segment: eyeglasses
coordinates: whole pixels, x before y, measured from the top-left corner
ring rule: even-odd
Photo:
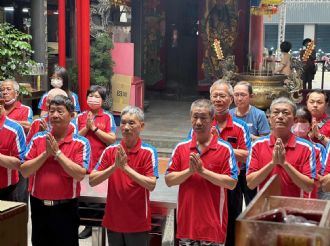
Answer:
[[[218,99],[219,98],[223,100],[227,98],[228,97],[230,96],[226,94],[212,94],[211,97],[213,99]]]

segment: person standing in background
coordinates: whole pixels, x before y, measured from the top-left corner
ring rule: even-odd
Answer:
[[[307,39],[304,39],[302,44],[305,48],[301,50],[300,54],[300,58],[304,65],[303,68],[302,78],[303,82],[303,89],[312,89],[312,81],[314,78],[316,71],[316,67],[315,62],[316,58],[316,54],[314,42],[309,38],[305,38]]]

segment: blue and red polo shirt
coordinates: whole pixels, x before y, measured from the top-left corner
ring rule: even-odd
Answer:
[[[141,186],[133,180],[121,170],[117,168],[110,176],[108,180],[108,190],[106,207],[102,225],[112,231],[126,233],[149,231],[151,228],[151,219],[149,191]],[[135,147],[128,151],[123,141],[120,143],[123,147],[127,155],[127,164],[138,173],[145,176],[158,177],[158,162],[157,151],[153,146],[143,143],[139,138],[135,146]],[[118,144],[114,144],[106,148],[102,154],[100,159],[95,168],[95,170],[100,171],[104,170],[113,165],[114,165]]]
[[[194,240],[202,240],[214,242],[224,243],[226,238],[227,223],[228,219],[227,196],[227,192],[225,188],[217,186],[213,184],[196,173],[195,173],[179,186],[177,217],[177,238],[188,238]],[[228,175],[230,177],[237,180],[238,172],[235,156],[232,148],[230,144],[220,139],[214,135],[209,145],[200,155],[204,168],[218,174]],[[189,159],[190,153],[199,153],[195,133],[193,137],[179,143],[175,148],[170,159],[167,174],[173,172],[179,172],[189,168]]]
[[[29,183],[29,191],[33,197],[43,200],[60,200],[76,198],[80,196],[80,182],[76,180],[65,172],[63,168],[53,156],[50,156],[45,162],[34,174],[30,176]],[[63,140],[59,142],[59,148],[66,157],[87,170],[89,169],[90,157],[90,145],[87,139],[73,132],[75,128],[69,127],[67,135]],[[46,137],[48,133],[47,130],[36,134],[32,139],[26,151],[25,160],[30,160],[37,157],[46,151]]]
[[[0,153],[4,155],[16,157],[22,161],[24,157],[26,147],[25,140],[25,135],[22,126],[17,123],[9,118],[5,116],[0,116]],[[5,188],[11,185],[17,184],[19,180],[18,170],[11,170],[0,165],[0,189]]]
[[[14,108],[9,112],[8,111],[7,116],[11,119],[18,121],[27,121],[30,123],[32,123],[33,118],[33,114],[32,109],[28,106],[25,105],[18,101],[16,101],[15,104]]]
[[[292,165],[297,171],[310,178],[315,179],[316,177],[316,160],[314,146],[308,141],[291,134],[288,142],[285,148],[286,153],[285,155],[286,161]],[[273,154],[273,151],[276,140],[275,136],[273,134],[259,138],[252,144],[252,150],[250,153],[247,164],[247,175],[248,175],[259,170],[271,162]],[[303,197],[303,190],[296,185],[284,169],[280,165],[276,165],[271,172],[262,183],[258,187],[259,191],[273,175],[278,174],[280,178],[281,190],[283,196],[298,197]]]
[[[103,131],[107,133],[111,132],[116,133],[116,126],[114,118],[112,114],[102,109],[100,109],[98,113],[95,115],[94,119],[94,123],[96,127]],[[92,147],[92,149],[91,170],[93,170],[100,157],[102,153],[106,147],[106,144],[101,141],[93,131],[89,130],[85,136],[89,141]],[[79,131],[86,126],[87,121],[88,111],[84,111],[83,113],[79,114],[75,120],[75,123],[78,128],[78,132]]]
[[[325,155],[324,157],[324,161],[322,169],[321,174],[325,176],[325,175],[330,174],[330,157],[329,159],[330,151],[330,142],[329,142],[326,147]]]

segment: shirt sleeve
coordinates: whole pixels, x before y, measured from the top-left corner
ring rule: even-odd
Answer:
[[[179,147],[178,147],[174,149],[171,157],[169,161],[167,170],[165,174],[166,176],[168,173],[182,171],[180,154],[179,153]]]
[[[99,160],[95,166],[94,170],[101,171],[102,171],[114,164],[115,157],[117,149],[113,147],[109,147],[111,148],[106,148],[101,155]]]
[[[26,150],[26,140],[24,131],[22,127],[23,126],[18,125],[16,138],[15,141],[15,147],[17,148],[13,148],[16,153],[14,153],[14,156],[18,157],[21,161],[22,162],[24,161],[24,157]]]
[[[254,144],[249,154],[246,165],[247,165],[246,169],[247,171],[246,173],[247,175],[254,172],[258,171],[260,169],[259,164],[259,158],[258,144]]]
[[[302,167],[301,172],[303,174],[310,178],[315,179],[316,177],[316,161],[315,150],[313,146],[312,145],[310,149],[306,148]]]
[[[37,139],[36,138],[32,138],[32,139],[29,143],[27,147],[24,159],[24,161],[26,161],[36,158],[38,156],[37,147],[39,144],[40,146],[40,142],[39,140],[37,145],[36,143]],[[44,140],[46,144],[46,140],[44,138]]]
[[[75,150],[76,154],[75,157],[74,162],[87,170],[89,170],[90,163],[91,157],[91,149],[89,141],[85,138],[80,137],[80,139],[84,139],[78,142],[77,146],[78,149]]]
[[[237,149],[250,150],[251,146],[250,132],[248,126],[246,124],[242,124],[241,130],[239,134]]]
[[[26,144],[28,145],[30,142],[32,138],[39,130],[40,123],[39,120],[35,120],[32,124],[26,138]]]
[[[222,161],[221,162],[221,166],[223,166],[223,171],[222,169],[221,174],[223,174],[227,175],[236,180],[238,179],[238,169],[236,160],[233,149],[232,148],[230,144],[226,144],[225,151],[223,151]]]
[[[43,105],[45,108],[46,100],[48,93],[46,93],[48,92],[44,93],[39,101],[38,105],[38,109],[42,109],[43,111]]]
[[[107,122],[105,132],[110,133],[108,132],[116,133],[117,128],[116,125],[113,115],[109,112],[106,112],[106,113],[109,117],[109,121]]]
[[[80,107],[79,100],[77,94],[72,92],[72,96],[74,100],[74,104],[75,110],[78,114],[81,110],[80,109]]]
[[[150,146],[150,153],[147,157],[145,161],[146,161],[146,165],[145,176],[153,176],[158,178],[159,177],[158,172],[158,157],[157,150],[152,146]]]
[[[33,112],[31,108],[29,106],[28,108],[28,116],[27,121],[31,124],[33,121]]]
[[[264,112],[261,112],[259,116],[259,119],[257,127],[259,135],[266,135],[270,133],[270,129],[268,121],[266,116]]]
[[[326,147],[324,159],[323,168],[322,175],[326,175],[330,173],[330,160],[329,156],[330,152],[329,154],[330,150],[330,143],[328,143]]]

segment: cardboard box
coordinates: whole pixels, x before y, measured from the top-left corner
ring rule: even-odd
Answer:
[[[7,246],[27,246],[27,232],[28,214],[27,207],[25,203],[12,202],[6,201],[0,201],[0,245]]]

